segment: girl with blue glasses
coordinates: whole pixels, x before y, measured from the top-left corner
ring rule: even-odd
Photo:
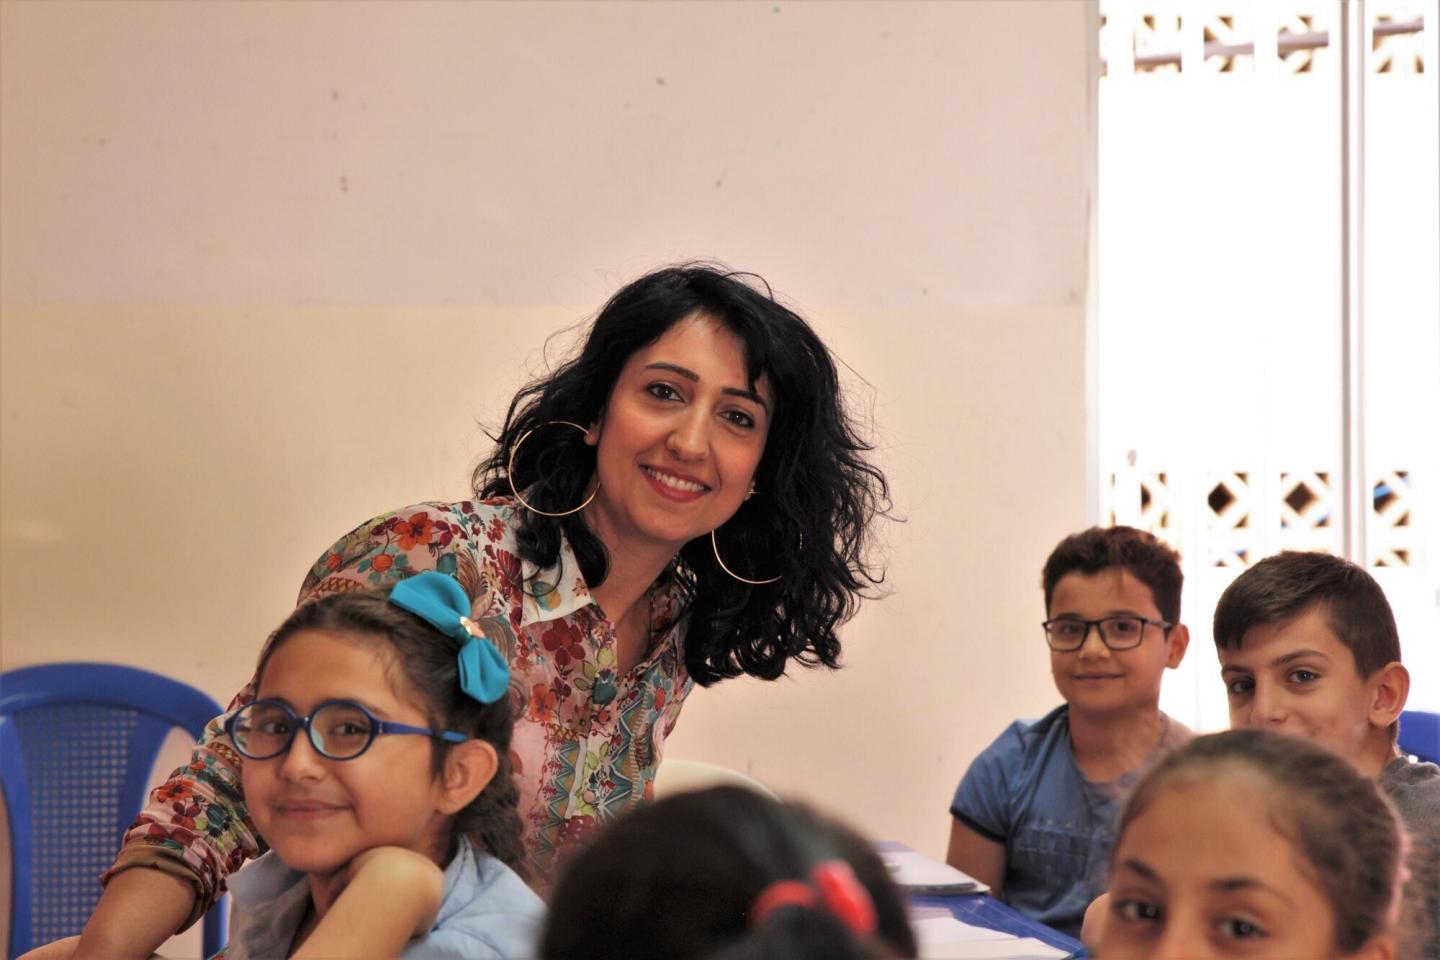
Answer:
[[[336,595],[301,607],[271,636],[257,669],[257,699],[228,715],[224,727],[244,760],[241,780],[256,830],[272,852],[230,880],[234,907],[226,958],[397,956],[531,957],[543,906],[521,878],[523,850],[508,752],[513,721],[506,660],[469,618],[470,599],[453,578],[427,571],[385,590]]]

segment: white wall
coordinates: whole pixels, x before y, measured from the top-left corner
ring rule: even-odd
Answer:
[[[0,666],[92,657],[152,666],[227,698],[245,679],[264,634],[286,614],[305,568],[335,537],[376,512],[420,499],[459,497],[514,386],[543,365],[547,334],[582,320],[620,283],[662,262],[703,255],[762,272],[813,323],[851,370],[852,402],[872,420],[903,523],[885,526],[889,598],[869,604],[845,632],[847,669],[766,684],[739,680],[693,695],[670,754],[725,762],[849,816],[870,833],[942,851],[950,790],[970,759],[1013,715],[1038,714],[1054,700],[1040,630],[1039,566],[1056,539],[1086,522],[1084,327],[1089,196],[1093,159],[1090,4],[1058,3],[339,4],[3,3],[0,19]]]

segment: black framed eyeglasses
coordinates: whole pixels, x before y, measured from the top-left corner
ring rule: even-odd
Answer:
[[[297,731],[304,729],[318,754],[333,760],[347,760],[357,758],[366,752],[378,736],[391,734],[422,735],[453,743],[463,742],[471,738],[453,731],[439,730],[380,720],[360,703],[347,700],[330,700],[317,705],[309,716],[300,716],[287,704],[278,700],[265,699],[252,702],[231,715],[225,723],[225,728],[240,755],[253,760],[269,759],[289,751]]]
[[[1124,650],[1136,647],[1143,641],[1145,626],[1154,625],[1168,631],[1175,624],[1140,616],[1127,615],[1109,617],[1093,620],[1065,617],[1048,620],[1042,624],[1049,647],[1058,652],[1072,652],[1082,647],[1092,627],[1097,630],[1103,644],[1111,650]]]

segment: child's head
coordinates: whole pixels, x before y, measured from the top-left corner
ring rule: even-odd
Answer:
[[[785,804],[739,787],[718,787],[665,798],[625,815],[603,831],[571,861],[554,891],[541,955],[552,960],[582,956],[596,960],[663,960],[767,958],[915,957],[916,948],[903,901],[874,849],[854,832],[803,807]]]
[[[1043,582],[1047,614],[1046,635],[1056,687],[1073,709],[1095,712],[1120,711],[1157,704],[1163,670],[1179,666],[1188,644],[1188,631],[1179,621],[1183,578],[1177,553],[1151,534],[1129,527],[1093,528],[1067,537],[1053,550],[1044,567]]]
[[[1408,674],[1400,662],[1400,647],[1393,613],[1380,587],[1364,569],[1342,558],[1319,552],[1284,552],[1262,560],[1242,573],[1223,593],[1214,612],[1214,636],[1228,693],[1231,727],[1267,726],[1320,741],[1375,776],[1392,754],[1397,720],[1408,694]]]
[[[1198,738],[1167,756],[1137,784],[1119,821],[1113,854],[1110,902],[1098,954],[1109,960],[1229,957],[1394,957],[1389,934],[1400,882],[1402,843],[1396,816],[1374,782],[1317,744],[1261,730],[1237,730]]]
[[[333,595],[299,607],[271,636],[258,662],[256,703],[230,721],[231,734],[247,757],[242,768],[243,791],[259,832],[291,867],[313,874],[333,873],[366,849],[394,845],[425,853],[444,867],[462,834],[516,870],[523,871],[516,789],[507,757],[513,721],[505,660],[466,618],[470,604],[454,579],[427,572],[384,590]],[[311,717],[308,733],[297,721]]]

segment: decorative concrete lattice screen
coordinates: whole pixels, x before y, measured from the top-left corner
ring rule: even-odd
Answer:
[[[1236,575],[1282,549],[1321,549],[1365,563],[1384,589],[1396,615],[1416,709],[1440,710],[1440,450],[1433,427],[1440,409],[1440,289],[1434,277],[1440,254],[1440,91],[1440,3],[1435,0],[1157,0],[1101,0],[1095,341],[1095,500],[1099,522],[1122,522],[1150,530],[1180,550],[1185,574],[1182,617],[1192,630],[1190,653],[1162,689],[1163,708],[1199,729],[1221,729],[1229,720],[1210,631],[1215,603]]]
[[[1204,471],[1186,478],[1183,471],[1139,471],[1128,465],[1109,471],[1102,522],[1145,529],[1205,566],[1241,569],[1278,550],[1318,550],[1340,553],[1339,502],[1334,472],[1327,470],[1269,472],[1260,470]],[[1419,545],[1410,470],[1396,469],[1377,473],[1370,488],[1367,542],[1371,567],[1407,567],[1417,562]]]
[[[1329,5],[1322,3],[1283,3],[1278,0],[1233,0],[1229,3],[1131,2],[1108,0],[1101,12],[1101,51],[1121,51],[1115,66],[1141,74],[1178,74],[1193,62],[1193,69],[1207,73],[1244,73],[1254,70],[1257,57],[1273,61],[1281,73],[1300,74],[1334,71],[1335,61]],[[1368,68],[1371,73],[1425,73],[1425,45],[1422,38],[1427,0],[1372,0],[1367,6],[1373,43]],[[1108,55],[1103,70],[1108,73],[1112,68]],[[1190,30],[1189,19],[1193,18],[1198,29]]]

